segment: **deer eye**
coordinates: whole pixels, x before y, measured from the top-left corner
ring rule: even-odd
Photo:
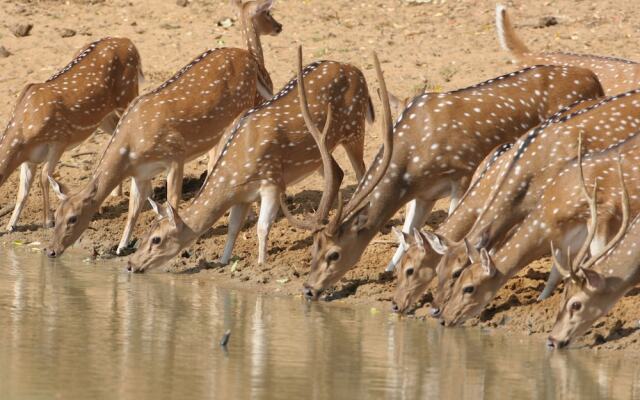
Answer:
[[[474,292],[474,286],[465,286],[463,289],[463,293],[468,294],[470,294]]]
[[[156,236],[151,239],[152,244],[156,245],[160,244],[161,240],[161,238],[157,236]]]
[[[412,276],[414,272],[414,268],[408,268],[405,272],[407,277],[408,277]]]
[[[339,253],[334,251],[334,252],[329,253],[326,258],[328,262],[333,262],[337,261],[340,257],[340,255]]]
[[[68,219],[68,224],[75,224],[77,221],[77,216],[73,216]]]
[[[570,309],[573,311],[579,311],[582,307],[582,303],[579,301],[575,301],[570,305]]]
[[[458,269],[459,270],[455,270],[452,274],[452,276],[455,280],[456,279],[460,276],[462,270]]]

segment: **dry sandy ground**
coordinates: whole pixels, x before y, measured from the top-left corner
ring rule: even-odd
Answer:
[[[444,90],[466,86],[515,69],[506,55],[499,50],[493,26],[494,2],[486,0],[434,0],[422,5],[403,0],[277,0],[274,15],[285,26],[281,36],[263,40],[267,65],[278,88],[293,76],[296,46],[303,43],[307,60],[322,58],[350,62],[362,68],[372,88],[376,86],[370,55],[372,49],[379,53],[390,89],[399,95],[411,95],[423,89]],[[244,46],[237,26],[219,27],[216,22],[235,15],[226,0],[192,0],[187,7],[177,6],[173,0],[125,0],[19,1],[3,0],[0,9],[0,44],[13,54],[0,60],[0,120],[7,120],[18,92],[28,82],[44,80],[68,62],[77,49],[92,40],[109,35],[130,37],[140,50],[147,79],[146,88],[156,87],[207,47]],[[574,0],[538,1],[508,1],[519,31],[533,49],[556,49],[637,58],[640,12],[632,1],[613,0],[605,2]],[[310,240],[305,232],[295,232],[284,219],[277,222],[271,234],[269,266],[256,266],[256,237],[254,224],[248,224],[236,246],[237,263],[223,268],[212,263],[221,252],[227,230],[225,217],[168,269],[175,271],[192,271],[258,290],[297,294],[308,270]],[[482,317],[470,323],[541,336],[550,329],[560,298],[558,294],[543,303],[534,302],[546,276],[548,260],[536,262],[506,286]],[[359,264],[336,288],[345,297],[336,301],[355,302],[389,301],[395,286],[394,282],[380,274],[396,246],[388,229],[402,220],[399,214],[369,247]],[[587,334],[584,343],[605,349],[622,348],[640,350],[638,327],[640,298],[635,294],[627,296],[605,320]],[[75,248],[107,255],[119,238],[126,217],[127,199],[110,198]],[[88,179],[99,151],[109,138],[100,134],[65,155],[57,173],[68,185],[80,185]],[[41,229],[41,192],[36,186],[20,221],[21,231],[0,237],[6,246],[17,240],[45,242],[51,232]],[[295,202],[310,210],[318,200],[323,181],[317,175],[288,191],[295,194]],[[207,162],[202,158],[187,167],[186,199],[193,196]],[[0,190],[1,208],[13,202],[17,185],[17,173]],[[371,159],[379,144],[378,124],[367,129],[367,161]],[[31,36],[16,39],[9,28],[16,23],[33,23]],[[444,219],[446,202],[442,202],[428,223],[433,229]],[[143,235],[153,216],[147,210],[136,227],[135,236]],[[338,159],[345,168],[347,185],[354,185],[354,175],[341,152]],[[545,28],[536,28],[543,16],[555,16],[559,24]],[[164,199],[164,180],[159,178],[154,182],[156,198]],[[75,36],[62,38],[64,28],[78,31]],[[6,226],[8,215],[0,218],[1,227]]]

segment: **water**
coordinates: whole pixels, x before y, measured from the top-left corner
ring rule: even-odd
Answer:
[[[547,351],[540,339],[483,333],[476,329],[445,329],[435,324],[398,318],[383,311],[373,313],[370,307],[353,308],[329,304],[308,304],[300,299],[259,295],[217,287],[214,274],[180,275],[163,274],[127,275],[119,263],[85,263],[69,254],[59,260],[49,260],[23,246],[15,249],[0,248],[0,399],[262,399],[393,399],[416,398],[447,399],[615,399],[640,398],[640,371],[634,358],[623,353],[600,355],[590,350],[575,350],[561,353]],[[227,352],[217,344],[226,329],[232,330]]]

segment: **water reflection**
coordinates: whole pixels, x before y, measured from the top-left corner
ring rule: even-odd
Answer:
[[[215,287],[215,274],[180,276],[165,274],[129,275],[118,265],[84,263],[71,257],[50,260],[21,248],[0,250],[0,391],[2,399],[53,398],[179,399],[200,397],[213,399],[370,398],[498,399],[533,398],[583,399],[598,398],[621,399],[640,397],[640,371],[633,359],[623,353],[603,356],[590,351],[548,352],[539,340],[461,329],[444,329],[432,324],[402,320],[386,314],[372,314],[368,308],[350,308],[324,304],[308,304],[296,298],[267,297]],[[232,331],[227,354],[217,344],[226,328]]]

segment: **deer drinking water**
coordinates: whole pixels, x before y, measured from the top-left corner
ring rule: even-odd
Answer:
[[[309,299],[316,299],[321,292],[335,283],[357,262],[367,245],[400,207],[411,201],[403,229],[405,233],[423,225],[435,201],[453,193],[454,201],[464,190],[477,166],[496,145],[511,141],[567,105],[579,100],[595,98],[602,95],[602,90],[594,74],[584,69],[552,66],[537,66],[508,74],[467,88],[445,93],[420,95],[411,101],[394,126],[393,149],[384,145],[343,212],[336,215],[330,224],[314,228],[311,270],[304,292]],[[391,267],[399,257],[394,256]]]
[[[549,254],[549,243],[559,249],[551,254],[562,263],[575,257],[577,264],[582,261],[590,247],[593,255],[604,246],[593,242],[593,238],[599,236],[604,243],[613,227],[620,226],[623,232],[626,227],[630,211],[637,212],[640,208],[639,194],[637,182],[640,177],[634,164],[640,155],[640,136],[636,134],[633,138],[603,152],[593,153],[583,163],[580,144],[578,160],[568,162],[553,181],[547,184],[539,197],[537,206],[520,224],[513,228],[508,238],[490,253],[484,248],[480,250],[479,260],[463,270],[452,289],[452,294],[442,313],[442,320],[447,325],[454,325],[478,314],[494,297],[498,290],[513,276],[532,261]],[[585,223],[587,214],[591,214],[591,223]],[[591,189],[587,186],[586,181],[594,182]],[[596,211],[599,204],[602,211],[599,216]],[[625,182],[631,190],[627,192]],[[600,229],[596,228],[599,219]],[[577,253],[571,249],[580,249]]]
[[[200,192],[185,210],[180,213],[169,204],[129,262],[129,271],[140,272],[157,267],[168,261],[210,228],[230,208],[228,239],[219,262],[229,263],[234,245],[251,203],[260,198],[261,202],[257,229],[259,244],[258,263],[266,263],[268,234],[280,207],[281,195],[289,185],[302,179],[324,165],[324,176],[339,183],[325,189],[317,213],[318,218],[325,218],[336,195],[342,176],[342,171],[330,156],[330,151],[338,145],[344,146],[359,179],[364,175],[363,147],[365,118],[373,121],[373,110],[364,76],[358,69],[350,65],[331,61],[319,61],[302,68],[301,47],[298,54],[298,75],[269,101],[245,113],[229,130],[219,148],[219,156],[211,168]],[[386,93],[382,73],[375,57],[376,69],[384,97]],[[391,120],[389,108],[385,98],[384,122]],[[315,125],[324,122],[324,128],[321,133]]]
[[[40,177],[43,199],[43,218],[45,228],[53,223],[50,213],[48,176],[53,175],[57,163],[64,152],[88,138],[101,123],[105,131],[112,132],[119,117],[138,94],[138,87],[143,75],[139,53],[131,41],[124,38],[103,38],[84,47],[69,64],[46,81],[27,85],[20,94],[7,127],[0,141],[0,185],[4,184],[12,172],[20,165],[20,179],[16,204],[7,227],[10,232],[14,230],[29,193],[38,165],[44,163]]]
[[[56,228],[47,252],[50,257],[58,256],[81,235],[111,190],[128,176],[132,176],[128,219],[117,250],[118,255],[127,248],[136,221],[151,190],[151,179],[160,172],[167,170],[167,200],[176,208],[181,200],[184,163],[209,151],[218,143],[226,127],[243,111],[258,104],[272,93],[272,84],[264,65],[259,35],[277,35],[283,28],[270,14],[273,0],[257,0],[244,3],[237,1],[244,27],[248,49],[224,48],[207,50],[156,89],[136,99],[126,112],[87,185],[70,195],[63,192],[58,185],[53,185],[62,201],[56,212]]]
[[[586,68],[592,70],[598,77],[606,94],[613,95],[635,89],[640,87],[640,65],[636,62],[619,58],[598,56],[585,54],[575,54],[559,52],[543,53],[533,53],[516,34],[506,10],[505,6],[499,5],[496,8],[496,27],[501,47],[510,53],[515,60],[522,65],[535,65],[540,64],[574,66]]]
[[[556,178],[566,162],[574,157],[578,136],[582,135],[587,153],[602,150],[626,140],[636,134],[640,119],[640,90],[636,90],[608,98],[573,113],[556,122],[541,127],[520,138],[510,159],[502,168],[496,183],[486,182],[491,186],[490,193],[472,221],[471,226],[459,241],[441,237],[431,242],[444,254],[437,267],[439,284],[434,297],[434,317],[446,305],[456,279],[470,263],[478,262],[482,247],[488,251],[501,243],[511,229],[524,219],[536,206],[540,195],[545,186]],[[545,298],[552,291],[553,276],[540,298]],[[600,232],[595,243],[602,243],[607,232]]]

